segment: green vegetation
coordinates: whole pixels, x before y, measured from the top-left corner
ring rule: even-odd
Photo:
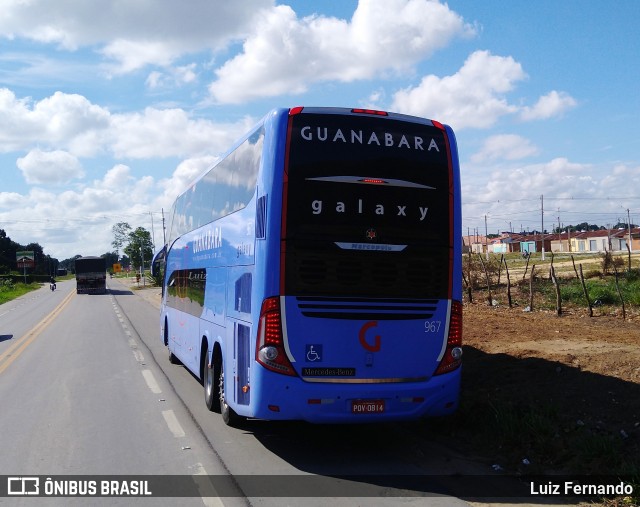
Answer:
[[[0,304],[4,303],[19,297],[29,292],[37,289],[41,287],[41,284],[37,283],[24,284],[19,282],[15,283],[9,279],[0,280]]]
[[[608,507],[640,504],[640,457],[637,453],[637,443],[620,436],[620,428],[608,426],[608,421],[588,420],[589,409],[568,415],[566,394],[571,392],[571,383],[590,376],[580,373],[580,367],[571,367],[533,358],[512,358],[505,354],[489,354],[469,346],[465,351],[466,362],[459,411],[451,417],[426,422],[429,434],[443,442],[458,440],[472,454],[492,457],[493,462],[512,473],[535,474],[560,473],[622,475],[635,478],[635,497],[602,501]],[[553,262],[563,311],[587,314],[588,304],[580,277],[581,265],[587,294],[595,315],[622,315],[622,296],[627,316],[640,314],[640,257],[635,253],[631,258],[625,253],[613,254],[553,255]],[[556,311],[556,287],[550,276],[552,256],[547,252],[544,262],[539,253],[527,260],[518,254],[463,255],[465,302],[470,296],[476,304],[486,304],[489,294],[492,305],[507,306],[509,302],[505,264],[509,271],[511,303],[523,309],[530,305],[532,294],[534,310]],[[592,403],[606,403],[595,388],[601,384],[594,382]],[[483,379],[465,386],[465,378]],[[535,331],[525,332],[526,337],[535,336]],[[583,395],[576,403],[585,403]],[[535,265],[533,280],[530,275]]]
[[[528,261],[518,253],[504,255],[490,254],[487,260],[485,254],[465,254],[463,260],[464,286],[465,294],[490,289],[492,300],[501,305],[508,305],[506,265],[508,269],[511,288],[512,303],[524,307],[529,306],[532,290],[535,309],[553,310],[556,306],[556,289],[550,277],[551,259],[558,282],[563,307],[587,308],[588,305],[579,275],[581,266],[589,300],[594,307],[599,307],[605,313],[611,313],[622,306],[621,296],[627,311],[636,312],[640,311],[640,260],[636,254],[632,261],[632,269],[628,270],[628,258],[626,254],[612,255],[608,253],[602,254],[572,255],[566,254],[553,256],[547,253],[543,262],[540,254],[533,254]],[[531,281],[531,273],[535,266],[534,279]],[[476,297],[483,297],[481,291]]]
[[[458,433],[473,433],[474,447],[487,455],[492,455],[501,463],[520,463],[517,472],[532,474],[544,474],[553,471],[563,470],[573,474],[598,474],[605,470],[612,475],[640,475],[640,458],[631,459],[623,449],[624,441],[609,434],[594,432],[585,426],[570,424],[561,416],[561,410],[551,402],[538,401],[530,403],[515,403],[502,397],[498,394],[486,400],[471,399],[463,389],[460,410],[453,417],[426,422],[435,435],[453,437]],[[620,459],[626,455],[628,459]]]

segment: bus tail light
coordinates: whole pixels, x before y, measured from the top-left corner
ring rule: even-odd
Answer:
[[[438,375],[450,372],[458,368],[462,362],[462,303],[458,301],[452,301],[452,305],[446,351],[434,375]]]
[[[361,114],[366,114],[380,116],[388,116],[388,113],[385,111],[371,109],[359,108],[355,108],[351,110],[352,113]]]
[[[285,353],[281,318],[280,301],[278,297],[271,297],[264,300],[262,304],[258,328],[258,333],[256,343],[256,360],[268,369],[275,372],[293,376],[297,375]]]

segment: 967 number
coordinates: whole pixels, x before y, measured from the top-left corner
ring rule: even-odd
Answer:
[[[425,321],[425,333],[435,333],[439,332],[441,325],[441,321]]]

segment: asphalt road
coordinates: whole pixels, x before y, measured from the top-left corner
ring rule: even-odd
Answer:
[[[170,488],[173,476],[208,478],[200,491],[213,491],[212,496],[183,498],[157,497],[137,500],[148,505],[308,505],[468,505],[446,494],[453,488],[451,482],[438,482],[437,474],[482,473],[473,463],[413,435],[411,425],[394,424],[376,425],[321,426],[295,422],[248,421],[240,428],[226,427],[220,416],[206,410],[202,386],[183,366],[171,364],[159,337],[158,289],[138,288],[114,279],[109,281],[107,295],[75,295],[75,281],[61,282],[54,293],[46,287],[0,307],[0,475],[14,476],[139,476],[166,477],[165,488]],[[396,482],[389,483],[389,476],[410,477],[434,473],[433,481],[418,488],[407,486],[400,493]],[[49,505],[87,504],[86,498],[39,499]],[[100,505],[132,505],[137,499],[119,498],[101,499]],[[36,499],[10,498],[12,505],[32,505]],[[419,493],[433,490],[446,496],[423,496]],[[339,497],[346,491],[352,497]],[[216,497],[223,490],[228,496]]]

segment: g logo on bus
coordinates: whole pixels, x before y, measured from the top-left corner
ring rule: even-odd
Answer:
[[[380,351],[381,345],[381,338],[379,334],[374,337],[374,344],[372,345],[367,342],[366,337],[366,333],[370,328],[377,327],[378,323],[377,321],[369,321],[363,325],[359,333],[359,340],[362,347],[366,350],[370,352],[376,352]]]

